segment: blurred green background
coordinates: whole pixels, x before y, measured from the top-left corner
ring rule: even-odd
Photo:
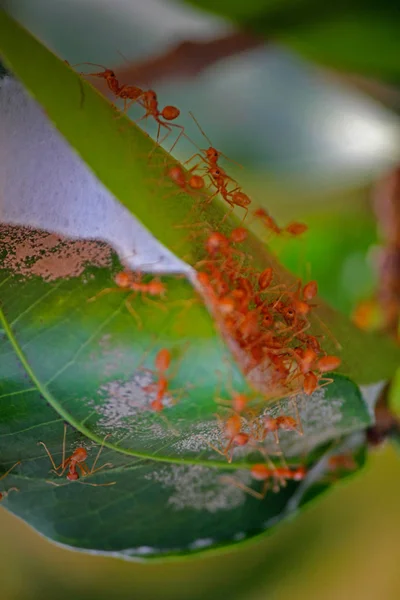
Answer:
[[[375,182],[400,159],[399,118],[385,107],[349,87],[344,86],[285,49],[277,46],[251,51],[216,64],[193,81],[164,83],[156,88],[163,104],[177,104],[183,112],[182,122],[201,146],[204,142],[186,113],[192,110],[216,146],[245,166],[239,180],[247,192],[268,208],[281,224],[298,218],[308,223],[311,231],[301,239],[273,244],[282,261],[299,275],[318,279],[322,296],[343,312],[350,315],[359,301],[372,296],[376,282],[374,263],[378,241],[371,199]],[[91,556],[55,547],[0,508],[2,596],[8,600],[33,600],[48,597],[83,599],[186,599],[231,597],[249,600],[302,598],[315,599],[354,598],[396,600],[400,597],[400,574],[398,569],[400,517],[400,461],[393,448],[387,447],[372,456],[363,472],[341,484],[295,519],[283,524],[271,535],[222,555],[210,554],[188,560],[148,564],[130,563],[110,558]],[[118,50],[132,61],[152,55],[183,39],[211,39],[229,30],[228,23],[184,5],[153,0],[67,0],[55,3],[51,0],[9,0],[3,5],[20,21],[62,57],[73,63],[85,61],[100,62],[112,67],[122,63]],[[188,146],[181,146],[177,153],[187,158]]]

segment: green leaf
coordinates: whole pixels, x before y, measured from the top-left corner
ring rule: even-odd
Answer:
[[[273,40],[285,44],[309,59],[337,69],[379,78],[395,83],[400,82],[400,67],[397,58],[400,52],[400,39],[398,34],[399,18],[398,8],[393,2],[373,0],[363,1],[357,0],[322,3],[315,0],[253,0],[244,3],[239,0],[213,2],[209,0],[188,0],[190,4],[228,18],[244,28],[261,34],[269,41]]]
[[[18,460],[22,462],[3,481],[4,490],[17,486],[20,492],[10,492],[3,504],[51,539],[70,546],[131,556],[174,554],[222,545],[251,537],[269,528],[296,508],[306,490],[313,489],[317,481],[290,484],[261,502],[238,488],[232,481],[260,488],[258,482],[252,483],[248,468],[261,457],[253,451],[236,450],[234,463],[229,464],[209,444],[222,448],[226,444],[213,413],[225,414],[216,397],[230,398],[230,386],[247,391],[202,303],[181,304],[193,298],[193,290],[186,281],[168,277],[167,312],[148,306],[145,301],[135,300],[135,309],[146,326],[141,329],[126,309],[124,295],[111,293],[87,302],[112,282],[112,272],[120,266],[108,247],[101,243],[64,241],[51,245],[48,234],[42,234],[48,248],[44,253],[39,231],[33,238],[37,250],[17,228],[2,228],[0,253],[7,268],[0,270],[1,309],[0,316],[0,454],[3,473]],[[300,413],[304,433],[282,432],[279,449],[272,437],[266,448],[273,458],[281,449],[292,464],[306,461],[309,469],[323,456],[332,441],[370,425],[370,416],[357,387],[349,380],[336,374],[334,383],[316,392],[311,399],[302,395],[270,405],[267,415]],[[90,467],[103,438],[108,435],[98,466],[110,461],[113,465],[86,479],[84,483],[59,479],[50,471],[51,463],[39,441],[45,442],[57,465],[62,462],[63,421],[69,423],[66,448],[68,457],[79,444],[88,449]],[[170,385],[172,396],[178,389],[179,402],[166,408],[162,416],[148,409],[152,395],[142,389],[155,379],[147,369],[153,369],[155,352],[161,347],[169,348],[174,356]],[[15,251],[23,242],[26,259]],[[97,487],[88,484],[115,483],[111,486]],[[93,256],[90,266],[84,261]]]
[[[0,459],[5,471],[18,460],[23,461],[4,481],[4,489],[15,485],[21,491],[9,494],[4,501],[7,507],[54,540],[81,548],[139,556],[186,552],[246,539],[272,526],[297,507],[305,491],[324,477],[323,471],[301,483],[292,482],[260,503],[237,487],[238,482],[251,484],[250,465],[260,460],[260,453],[235,450],[234,462],[230,464],[210,446],[222,447],[226,444],[213,413],[226,414],[216,402],[217,397],[229,400],[232,388],[250,395],[252,407],[265,406],[266,400],[250,390],[229,355],[218,330],[187,280],[167,277],[168,298],[158,309],[139,297],[134,299],[134,308],[144,326],[141,330],[127,310],[123,294],[104,294],[89,304],[88,300],[113,284],[113,275],[121,266],[105,247],[81,242],[59,242],[43,247],[34,233],[3,229],[0,278],[2,336],[0,340]],[[189,216],[195,221],[194,200],[184,194],[169,195],[173,187],[165,178],[166,155],[158,148],[148,160],[154,145],[143,132],[124,118],[117,119],[112,107],[86,83],[4,14],[0,13],[0,54],[39,101],[55,124],[106,186],[162,243],[193,265],[204,256],[202,240],[177,227]],[[284,399],[268,404],[270,415],[299,411],[304,433],[283,432],[280,447],[292,465],[305,462],[311,473],[333,441],[370,425],[369,412],[354,381],[365,383],[389,376],[400,353],[377,338],[365,337],[321,303],[311,331],[325,336],[324,346],[336,348],[338,341],[328,342],[327,326],[333,339],[338,331],[343,349],[343,369],[352,379],[335,374],[331,385],[322,388],[309,398]],[[67,453],[82,444],[89,450],[89,468],[99,445],[108,434],[101,459],[114,465],[82,481],[59,480],[49,472],[50,462],[39,442],[45,442],[58,465],[62,458],[63,421],[68,422]],[[148,408],[153,397],[142,389],[152,383],[155,354],[162,348],[169,349],[173,358],[169,383],[179,402],[169,404],[160,416]],[[244,248],[256,268],[272,265],[282,281],[293,283],[293,278],[278,265],[260,240],[250,236]],[[204,216],[205,226],[229,232],[233,219],[220,226],[224,209],[214,202]],[[272,438],[266,448],[272,455],[280,451]],[[236,483],[221,481],[220,476],[229,473]],[[88,484],[114,483],[111,487],[94,487]],[[363,357],[364,350],[371,350],[370,361]]]
[[[42,105],[57,127],[106,186],[152,233],[161,242],[179,257],[194,265],[205,256],[201,236],[189,236],[190,229],[178,227],[183,223],[188,223],[201,219],[211,230],[217,227],[221,231],[229,234],[234,221],[229,219],[222,224],[224,209],[219,201],[214,202],[199,216],[195,199],[184,193],[174,194],[175,188],[165,175],[165,160],[174,161],[154,144],[146,134],[125,117],[117,118],[113,107],[89,85],[9,17],[6,13],[0,11],[0,52],[14,72]],[[340,354],[343,359],[342,372],[360,384],[370,383],[390,377],[400,362],[400,351],[393,343],[381,336],[365,334],[354,327],[344,318],[320,301],[313,324],[315,333],[324,336],[327,351]],[[242,248],[252,257],[253,265],[262,269],[272,265],[280,279],[293,285],[294,278],[282,268],[267,250],[260,233],[259,240],[251,236]],[[149,164],[149,152],[153,157]]]

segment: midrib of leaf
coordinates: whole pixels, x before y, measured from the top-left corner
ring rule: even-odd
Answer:
[[[12,330],[5,316],[3,309],[0,306],[0,322],[16,355],[38,391],[62,418],[78,431],[99,445],[104,441],[74,418],[71,414],[67,412],[57,400],[50,392],[47,387],[37,376],[31,367]],[[189,459],[183,458],[172,458],[164,456],[153,455],[142,452],[135,452],[131,450],[118,447],[108,442],[104,442],[104,446],[114,451],[131,456],[158,462],[189,465],[197,465],[235,470],[242,468],[248,469],[250,463],[241,462],[229,463],[216,460]]]

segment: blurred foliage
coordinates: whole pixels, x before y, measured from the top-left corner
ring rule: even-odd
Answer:
[[[380,78],[396,83],[400,83],[400,63],[398,59],[400,52],[400,38],[398,34],[400,22],[400,13],[399,6],[390,0],[339,0],[333,3],[324,3],[317,0],[251,0],[247,2],[240,0],[224,0],[216,2],[209,0],[187,0],[200,9],[206,9],[228,18],[245,28],[262,34],[268,40],[276,40],[287,44],[293,49],[300,52],[307,58],[335,68]]]

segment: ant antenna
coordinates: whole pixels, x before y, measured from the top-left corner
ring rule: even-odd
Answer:
[[[97,63],[85,62],[81,62],[83,63],[78,63],[71,65],[68,66],[73,67],[84,65],[89,65],[99,67],[103,69],[105,71],[109,70],[103,65]]]
[[[213,145],[211,141],[202,128],[194,115],[190,110],[189,113],[192,118],[196,124],[198,128],[211,147],[213,148]],[[243,165],[242,165],[236,161],[226,156],[223,152],[219,151],[217,151],[219,155],[223,156],[226,160],[233,163],[242,168],[243,168]],[[200,151],[201,149],[196,146],[196,144],[194,144]]]
[[[122,52],[117,49],[117,53],[125,60],[125,62],[129,63],[130,62],[127,58]]]
[[[196,124],[198,128],[202,134],[208,142],[211,148],[213,145],[211,141],[208,137],[204,131],[201,127],[198,121],[194,115],[190,110],[189,113],[189,114],[192,118]]]

